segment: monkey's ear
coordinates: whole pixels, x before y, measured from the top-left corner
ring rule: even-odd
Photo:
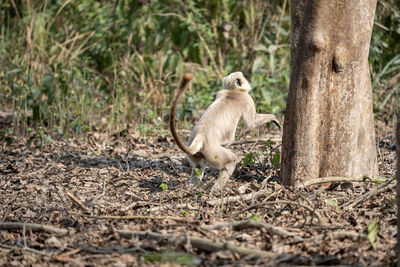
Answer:
[[[238,87],[241,87],[242,85],[242,83],[240,79],[236,79],[235,81],[235,85]]]

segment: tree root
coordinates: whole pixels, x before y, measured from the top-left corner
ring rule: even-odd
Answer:
[[[371,178],[367,177],[356,178],[352,177],[347,177],[333,176],[331,177],[325,177],[314,179],[308,180],[303,182],[296,187],[299,188],[297,189],[304,188],[314,185],[326,183],[339,182],[343,182],[341,183],[348,182],[374,182],[377,180],[372,180]]]

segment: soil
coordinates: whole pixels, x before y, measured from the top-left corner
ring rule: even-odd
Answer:
[[[247,167],[240,161],[232,178],[220,196],[210,195],[210,189],[219,174],[214,170],[208,170],[199,189],[189,184],[190,164],[168,134],[146,139],[126,130],[114,135],[92,133],[83,139],[72,139],[67,142],[34,139],[29,147],[25,138],[15,138],[11,144],[0,142],[0,266],[46,266],[50,265],[83,266],[143,266],[160,264],[214,266],[261,265],[318,265],[395,266],[396,222],[396,197],[394,183],[396,161],[394,141],[391,129],[379,133],[378,142],[379,180],[351,183],[317,185],[303,189],[285,188],[278,183],[279,167],[274,167],[271,161],[281,145],[280,133],[274,132],[258,138],[241,137],[230,148],[243,159],[246,154],[256,156],[246,161]],[[39,224],[39,228],[30,227],[29,223]],[[380,189],[380,194],[372,194]]]

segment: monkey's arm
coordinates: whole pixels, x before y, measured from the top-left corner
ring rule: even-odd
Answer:
[[[280,128],[281,128],[280,124],[276,118],[275,115],[271,114],[257,114],[256,111],[253,100],[249,101],[247,112],[246,110],[243,114],[242,117],[247,127],[251,129],[258,127],[264,124],[269,122],[273,122],[274,124]]]

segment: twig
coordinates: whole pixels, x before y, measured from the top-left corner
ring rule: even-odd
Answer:
[[[372,180],[371,178],[367,177],[353,178],[355,177],[347,177],[334,176],[330,177],[326,177],[308,180],[303,182],[296,187],[299,188],[303,188],[308,187],[314,185],[326,183],[335,182],[372,182],[381,181],[379,180]]]
[[[280,13],[278,28],[276,34],[275,46],[277,46],[279,42],[279,38],[281,26],[282,21],[286,8],[287,0],[284,0],[284,2],[282,6],[281,15]]]
[[[244,139],[235,141],[230,144],[233,145],[239,145],[253,143],[257,143],[255,142],[262,143],[267,143],[269,141],[276,143],[281,142],[282,139],[280,138],[273,139],[271,138],[265,139],[261,138],[259,139],[255,138],[253,139]]]
[[[325,238],[345,239],[348,238],[357,240],[358,239],[367,239],[367,237],[365,234],[361,234],[356,232],[344,231],[340,230],[340,231],[329,232],[312,237],[310,240],[319,241],[324,239]]]
[[[26,231],[26,225],[24,221],[23,226],[23,234],[24,248],[27,248],[26,237],[26,233],[25,235]]]
[[[102,185],[102,192],[100,194],[96,195],[90,200],[87,202],[91,205],[100,198],[105,196],[106,188],[106,178],[104,177]]]
[[[241,211],[240,213],[242,213],[249,210],[259,208],[269,208],[271,207],[266,205],[279,204],[283,204],[296,205],[304,208],[308,210],[314,215],[316,216],[318,220],[320,225],[323,225],[323,220],[321,216],[316,210],[309,206],[298,202],[283,200],[278,200],[274,201],[267,201],[257,204],[250,206]]]
[[[71,212],[71,211],[68,206],[68,205],[65,200],[64,197],[65,199],[65,197],[61,195],[61,191],[64,195],[64,191],[63,193],[62,190],[57,187],[54,187],[54,189],[61,200],[63,204],[65,209],[66,209],[67,213],[70,214]]]
[[[144,201],[138,201],[131,203],[131,204],[120,209],[123,212],[125,212],[132,208],[136,208],[145,206],[149,204],[148,202]]]
[[[154,207],[149,209],[150,212],[158,211],[164,209],[175,209],[173,210],[180,208],[184,208],[192,210],[198,209],[187,203],[182,203],[180,204],[175,204],[159,206]]]
[[[139,247],[123,248],[122,248],[118,246],[111,246],[113,245],[106,247],[97,247],[80,244],[76,246],[80,249],[79,250],[85,251],[90,253],[103,254],[109,254],[116,253],[121,254],[135,252],[144,252],[146,251]]]
[[[0,224],[0,230],[23,230],[25,226],[26,231],[27,230],[31,230],[37,232],[42,232],[59,235],[65,235],[69,234],[67,229],[59,228],[49,225],[43,225],[34,223],[30,223],[10,222],[3,222],[1,223]]]
[[[275,226],[267,223],[259,222],[252,220],[241,220],[243,221],[227,222],[221,223],[214,225],[212,225],[204,226],[205,229],[210,230],[218,230],[227,227],[231,227],[236,230],[240,230],[250,228],[256,228],[261,229],[261,228],[265,229],[271,233],[279,236],[286,237],[294,237],[299,241],[303,240],[302,239],[302,238],[291,232],[285,230],[280,227]]]
[[[158,217],[154,216],[142,215],[144,216],[139,215],[133,216],[126,216],[106,215],[91,215],[83,214],[75,212],[71,212],[71,214],[78,216],[86,217],[88,218],[101,219],[120,220],[131,220],[142,219],[159,220],[163,220],[168,219],[181,222],[185,222],[188,220],[185,218],[167,216]]]
[[[27,247],[23,247],[11,246],[3,244],[0,244],[0,247],[13,250],[14,249],[18,249],[31,252],[37,254],[44,256],[50,256],[50,255],[44,252],[34,249]]]
[[[90,213],[92,211],[87,207],[79,200],[71,193],[69,192],[65,193],[79,206],[84,210]]]
[[[127,166],[127,172],[130,172],[130,167],[129,163],[125,157],[122,157],[122,158],[125,162]]]
[[[203,238],[191,237],[184,235],[161,234],[152,232],[135,231],[125,230],[117,230],[117,232],[121,237],[128,238],[138,237],[141,238],[146,238],[158,241],[165,240],[169,243],[173,243],[174,244],[178,243],[185,244],[190,240],[191,245],[195,248],[206,251],[210,252],[214,252],[224,250],[229,250],[235,253],[238,253],[245,256],[251,256],[257,258],[261,258],[266,257],[270,258],[276,256],[272,252],[260,250],[253,248],[248,248],[236,246],[228,242],[223,243],[213,240]]]
[[[351,204],[347,203],[346,204],[345,210],[349,210],[352,209],[359,204],[375,196],[384,192],[393,189],[395,186],[396,188],[396,183],[392,183],[393,179],[392,180],[383,186],[376,189],[368,192],[352,202]]]
[[[247,201],[245,200],[249,200],[253,198],[256,198],[267,195],[267,194],[271,193],[271,190],[261,190],[254,193],[251,193],[243,195],[232,196],[228,197],[223,197],[206,201],[206,203],[212,206],[218,205],[231,202],[236,202],[242,200]]]

